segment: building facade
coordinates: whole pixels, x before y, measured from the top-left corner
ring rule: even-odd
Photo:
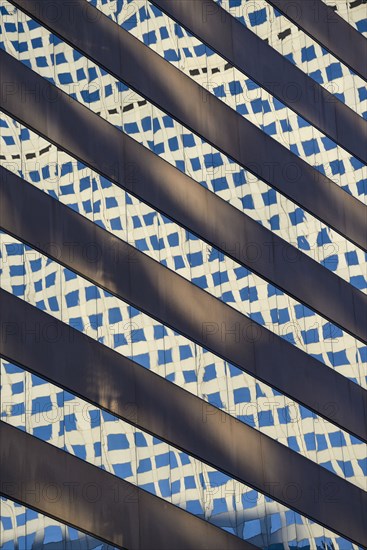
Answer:
[[[0,402],[0,549],[64,549],[287,549],[298,548],[347,550],[367,547],[366,268],[367,122],[367,15],[365,2],[306,0],[0,0],[0,188],[1,385]]]

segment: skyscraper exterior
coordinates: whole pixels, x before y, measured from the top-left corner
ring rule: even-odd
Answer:
[[[361,0],[0,0],[0,550],[110,550],[367,549],[367,280],[366,276],[367,224],[367,8]]]

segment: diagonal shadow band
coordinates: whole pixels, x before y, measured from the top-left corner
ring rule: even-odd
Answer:
[[[219,5],[210,0],[151,0],[155,5],[179,23],[188,29],[201,40],[223,57],[232,65],[250,77],[262,87],[346,150],[367,164],[367,154],[365,144],[367,133],[367,123],[364,119],[297,67],[233,17]],[[29,12],[36,13],[26,1],[16,2]]]
[[[0,290],[1,307],[0,312],[0,356],[23,367],[167,442],[215,468],[225,473],[345,536],[350,536],[361,543],[363,539],[363,512],[366,508],[366,493],[332,473],[258,431],[145,368],[7,292]]]
[[[193,132],[303,208],[362,248],[367,249],[367,235],[364,231],[367,207],[321,173],[266,134],[123,29],[84,0],[75,0],[66,3],[62,0],[42,0],[42,2],[28,0],[21,3],[28,9],[33,2],[38,18],[43,22],[50,18],[49,28],[118,79],[123,81],[140,94],[166,112]],[[4,74],[4,82],[14,82]]]
[[[321,0],[272,0],[268,0],[269,3],[291,20],[307,34],[320,44],[362,78],[367,81],[367,65],[366,61],[367,49],[367,42],[364,36],[355,29],[335,12],[331,5],[327,5]]]
[[[113,294],[219,356],[282,392],[365,441],[367,440],[366,401],[367,392],[361,387],[291,344],[138,250],[10,172],[0,168],[0,186],[0,227],[7,232]],[[337,409],[333,418],[328,418],[327,403],[337,403]],[[92,243],[95,253],[89,256],[86,252]]]
[[[3,78],[3,84],[0,88],[0,108],[7,112],[118,185],[126,189],[227,255],[266,279],[359,339],[367,341],[367,296],[279,237],[189,178],[184,174],[80,104],[4,52],[0,51],[0,68]],[[367,233],[361,229],[360,238],[367,237]],[[367,209],[359,202],[363,214],[367,213]],[[251,252],[255,246],[256,254],[252,257]]]
[[[103,470],[5,423],[0,420],[0,494],[37,510],[56,519],[80,529],[122,549],[135,550],[239,550],[256,550],[253,545],[129,483]]]

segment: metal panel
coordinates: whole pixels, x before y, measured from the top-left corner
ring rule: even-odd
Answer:
[[[367,65],[366,61],[367,51],[367,42],[363,35],[361,34],[344,20],[328,6],[320,0],[267,0],[271,4],[318,42],[356,73],[360,75],[363,79],[367,80]]]
[[[367,503],[367,494],[339,477],[216,408],[66,325],[10,294],[0,290],[2,306],[0,316],[2,331],[0,338],[0,354],[13,361],[149,432],[248,485],[342,534],[360,542],[364,540],[359,533],[363,533],[363,516]]]
[[[1,89],[0,106],[34,129],[113,181],[127,189],[234,259],[265,278],[355,336],[363,340],[367,337],[366,309],[367,297],[359,291],[301,252],[188,177],[75,101],[5,53],[0,51],[0,65],[3,69],[4,85]],[[247,253],[255,242],[260,252],[254,256]],[[360,238],[365,239],[364,220],[360,230]],[[88,139],[90,135],[99,136],[99,139]]]
[[[345,429],[365,440],[367,427],[365,420],[367,408],[367,392],[360,387],[273,333],[264,328],[105,230],[9,172],[1,169],[8,178],[0,178],[0,227],[120,298],[228,361],[265,382]],[[327,404],[336,402],[338,406],[336,415],[330,420],[326,414]],[[93,242],[95,252],[94,256],[84,253]]]
[[[88,532],[109,543],[132,550],[220,550],[254,549],[252,545],[173,505],[63,451],[1,421],[0,426],[0,493],[50,516]]]
[[[0,316],[2,331],[0,338],[0,354],[13,361],[143,429],[150,432],[201,460],[293,508],[321,523],[347,536],[353,531],[355,538],[360,531],[359,523],[364,517],[366,494],[342,479],[261,433],[129,360],[41,311],[6,292],[0,290],[1,307]],[[344,531],[350,522],[350,531]],[[294,500],[295,488],[298,498]],[[324,499],[328,505],[324,508]],[[52,333],[52,340],[47,336]]]
[[[367,149],[364,142],[367,137],[367,122],[303,72],[243,25],[222,8],[211,0],[151,0],[159,8],[188,29],[202,41],[226,59],[234,66],[249,76],[265,89],[349,152],[367,164]],[[16,1],[26,11],[31,12],[33,2]],[[290,82],[298,92],[290,99],[287,86]]]
[[[46,9],[49,5],[46,0],[39,5],[39,20],[42,15],[51,19],[49,28],[119,79],[123,81],[215,147],[337,231],[362,248],[367,248],[367,234],[363,231],[367,209],[361,202],[350,195],[325,176],[263,132],[147,47],[84,0],[75,0],[72,5],[56,0],[50,3],[51,10]],[[2,103],[4,109],[10,108],[11,95],[3,93],[6,103]],[[4,73],[4,82],[16,83],[14,76]],[[56,108],[53,101],[48,108]]]

